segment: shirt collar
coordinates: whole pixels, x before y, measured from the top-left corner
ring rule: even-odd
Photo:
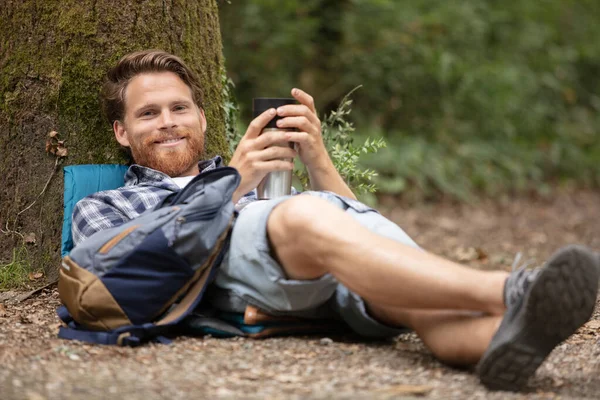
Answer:
[[[132,164],[129,168],[125,175],[125,186],[130,186],[149,185],[168,189],[178,191],[179,189],[178,185],[167,175],[160,171],[136,164]],[[203,160],[198,163],[198,166],[201,173],[207,171],[217,168],[222,166],[222,157],[218,155],[208,160]]]

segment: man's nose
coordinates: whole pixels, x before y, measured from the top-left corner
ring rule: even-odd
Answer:
[[[169,110],[166,110],[161,113],[160,122],[160,128],[163,129],[168,129],[172,128],[176,126],[176,122],[173,115]]]

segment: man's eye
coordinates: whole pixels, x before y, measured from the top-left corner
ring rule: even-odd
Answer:
[[[187,107],[183,105],[177,105],[179,106],[175,106],[174,109],[176,111],[182,111],[186,109],[187,109]]]
[[[144,110],[141,114],[142,117],[152,116],[154,113],[153,111],[149,110],[145,111]]]

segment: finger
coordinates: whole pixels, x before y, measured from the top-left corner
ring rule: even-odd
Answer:
[[[282,171],[286,171],[293,170],[295,164],[291,161],[283,160],[271,160],[267,161],[257,162],[256,169],[265,172]]]
[[[277,126],[280,128],[284,128],[288,129],[293,128],[303,131],[313,133],[319,133],[319,127],[312,123],[305,117],[301,116],[302,117],[287,117],[277,121]]]
[[[312,112],[316,114],[316,110],[314,100],[312,96],[298,88],[294,88],[291,92],[292,96],[297,99],[300,103],[308,107]]]
[[[280,143],[283,144],[289,141],[288,139],[290,131],[278,130],[276,131],[268,131],[261,134],[258,138],[254,140],[252,147],[255,150],[260,150]]]
[[[296,116],[303,116],[310,120],[313,124],[320,125],[320,121],[316,113],[309,108],[305,105],[286,105],[278,108],[277,113],[279,117]]]
[[[249,125],[247,130],[243,138],[255,138],[259,136],[261,132],[264,128],[273,118],[276,114],[276,109],[272,108],[265,111],[255,118],[252,121]]]
[[[273,146],[253,153],[252,156],[254,160],[259,162],[280,159],[292,159],[297,156],[297,152],[292,148],[288,146],[283,147],[279,146]]]
[[[309,143],[309,142],[312,138],[312,137],[309,133],[302,131],[297,131],[293,132],[289,132],[289,134],[287,137],[289,142],[304,144]]]

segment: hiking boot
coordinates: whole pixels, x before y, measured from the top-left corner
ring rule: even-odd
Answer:
[[[526,268],[531,265],[531,261],[527,261],[521,264],[521,258],[522,254],[518,253],[515,258],[512,267],[512,272],[506,280],[504,287],[503,296],[504,303],[507,309],[512,307],[515,304],[520,301],[533,281],[534,281],[541,270],[541,268],[531,269]]]
[[[520,270],[510,275],[505,285],[505,302],[507,309],[499,327],[477,367],[477,372],[482,383],[487,387],[494,390],[517,390],[524,386],[536,370],[555,347],[570,336],[591,317],[595,305],[599,278],[598,259],[595,254],[581,246],[568,246],[557,251],[542,268],[532,271]]]

